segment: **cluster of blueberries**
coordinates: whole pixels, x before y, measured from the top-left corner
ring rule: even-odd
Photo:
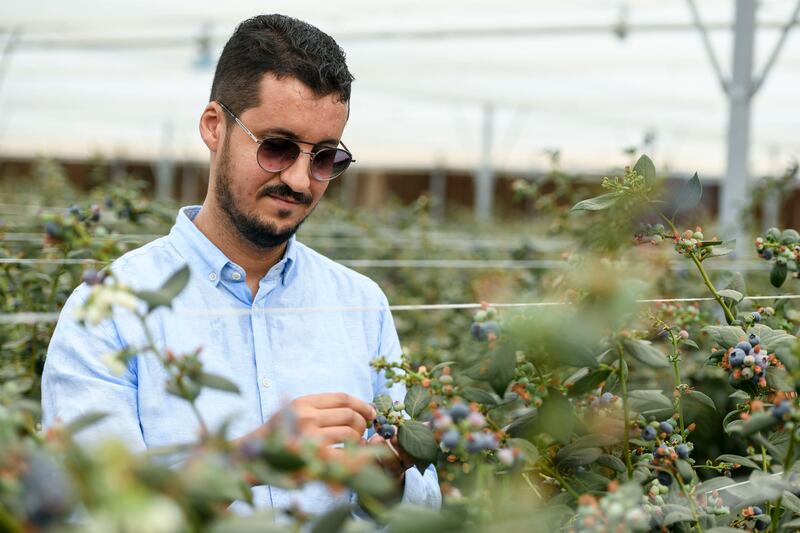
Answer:
[[[674,418],[659,422],[655,420],[643,428],[641,435],[644,441],[660,441],[653,450],[652,454],[643,455],[643,459],[649,459],[652,466],[670,468],[677,459],[688,459],[692,450],[691,445],[684,442],[680,432],[676,430],[676,424]],[[657,476],[658,481],[664,486],[672,485],[673,478],[667,470],[659,469]]]
[[[767,385],[766,378],[766,371],[770,364],[771,358],[767,353],[766,348],[761,345],[761,340],[755,333],[751,333],[746,341],[741,341],[734,347],[728,349],[722,359],[722,365],[730,370],[729,380],[732,386],[736,387],[747,381],[751,381],[759,387],[764,389]]]
[[[652,530],[651,518],[640,503],[641,495],[639,487],[634,484],[627,484],[617,487],[611,486],[609,491],[602,499],[585,492],[579,499],[576,519],[573,526],[566,533],[595,533],[624,531],[643,532]]]
[[[384,415],[380,415],[375,418],[373,422],[373,426],[378,434],[383,438],[387,440],[391,439],[395,435],[397,431],[397,427],[393,424],[389,423],[388,419]]]
[[[495,309],[491,307],[487,307],[476,312],[470,328],[470,334],[475,340],[482,341],[499,338],[501,330],[499,323],[495,320],[497,313]]]
[[[449,410],[436,412],[432,423],[435,430],[443,431],[440,440],[442,447],[446,450],[451,451],[457,448],[462,441],[462,431],[456,426],[466,419],[466,424],[470,430],[464,436],[464,449],[469,453],[476,453],[486,450],[498,450],[499,440],[496,434],[492,432],[482,431],[486,426],[486,419],[480,412],[472,411],[465,402],[453,403]]]

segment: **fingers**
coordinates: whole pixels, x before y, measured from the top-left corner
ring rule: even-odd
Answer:
[[[343,393],[338,392],[336,393],[323,393],[305,396],[299,399],[318,409],[331,409],[347,407],[359,413],[365,420],[370,421],[374,419],[377,413],[371,405],[353,396]]]
[[[318,427],[346,426],[350,427],[361,436],[366,431],[367,425],[366,421],[360,414],[353,410],[345,407],[345,408],[322,409],[317,412],[318,421],[317,423]]]
[[[358,441],[362,438],[362,433],[358,433],[349,426],[333,426],[320,428],[316,431],[314,433],[322,439],[326,443],[339,443],[347,441]]]

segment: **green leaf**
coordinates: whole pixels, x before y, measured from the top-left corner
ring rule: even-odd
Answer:
[[[459,533],[466,530],[465,523],[470,513],[447,509],[438,510],[401,503],[390,510],[385,517],[388,523],[385,528],[379,529],[396,533]],[[452,506],[456,509],[461,509],[460,507]],[[372,529],[376,529],[374,524]]]
[[[793,513],[800,514],[800,499],[794,494],[788,491],[784,491],[782,497],[782,502],[783,506],[792,511]]]
[[[538,412],[538,418],[537,422],[539,431],[548,433],[557,440],[565,444],[569,443],[571,438],[574,426],[574,415],[572,406],[568,399],[560,394],[557,390],[549,387],[547,399],[545,398]]]
[[[644,178],[647,185],[653,185],[656,180],[656,170],[653,161],[646,155],[642,155],[637,161],[633,168],[636,173]]]
[[[722,241],[722,243],[718,245],[714,245],[710,247],[710,250],[706,258],[717,257],[728,255],[732,253],[736,250],[736,239]]]
[[[504,431],[513,437],[517,438],[532,439],[534,435],[538,432],[538,421],[539,415],[538,410],[531,410],[531,411],[516,417],[513,421],[504,428]]]
[[[601,383],[605,382],[611,373],[611,369],[603,369],[592,372],[588,372],[572,384],[572,386],[568,388],[568,396],[579,396],[597,388]]]
[[[685,394],[684,399],[688,405],[686,405],[687,408],[702,412],[703,411],[712,412],[710,413],[716,412],[716,406],[713,400],[705,394],[697,390],[690,390]]]
[[[724,348],[728,348],[736,345],[737,343],[746,338],[743,330],[737,326],[706,326],[701,330],[710,336],[715,343]]]
[[[392,479],[380,468],[376,465],[372,464],[368,464],[360,468],[357,473],[347,480],[347,484],[352,488],[360,495],[366,495],[379,497],[391,494],[395,489],[395,485]]]
[[[673,406],[672,401],[663,394],[661,390],[651,390],[644,389],[630,391],[628,395],[629,399],[630,409],[646,416],[654,416],[659,418],[663,416],[670,416],[673,411]]]
[[[739,465],[754,469],[759,469],[761,468],[759,464],[749,458],[738,455],[732,454],[724,454],[717,457],[717,461],[721,462],[739,464]]]
[[[489,383],[497,394],[502,397],[515,374],[516,364],[516,352],[507,344],[496,352],[491,359],[489,366],[487,377]]]
[[[676,464],[679,473],[682,479],[687,483],[691,483],[695,476],[694,471],[690,463],[683,459],[677,459]]]
[[[669,362],[664,354],[660,350],[653,346],[650,342],[642,340],[626,339],[623,344],[626,353],[627,353],[640,362],[645,365],[654,368],[664,368],[669,366]]]
[[[393,409],[393,403],[392,398],[386,394],[382,394],[377,396],[372,400],[377,410],[382,413],[385,413]]]
[[[778,420],[770,414],[766,412],[756,412],[738,428],[738,433],[745,437],[749,436],[753,434],[770,428],[778,423]]]
[[[626,472],[626,466],[624,462],[619,458],[612,455],[605,454],[600,456],[597,460],[597,464],[598,464],[604,467],[609,468],[618,472]]]
[[[398,441],[403,450],[414,459],[417,467],[421,473],[431,464],[436,461],[439,450],[438,444],[431,430],[425,424],[412,420],[408,420],[403,422],[400,426],[398,434]]]
[[[775,389],[783,391],[794,391],[795,387],[788,373],[785,369],[774,366],[770,366],[766,368],[766,380],[769,387]]]
[[[599,448],[579,448],[563,447],[557,454],[556,459],[558,466],[565,467],[575,467],[590,464],[597,460],[603,453],[603,450]]]
[[[700,349],[696,342],[690,339],[681,339],[680,344],[688,346],[696,350]]]
[[[419,385],[413,385],[407,392],[404,399],[405,411],[413,418],[418,418],[425,410],[430,403],[431,400],[431,396],[428,390]]]
[[[690,521],[694,521],[694,517],[688,509],[682,509],[678,510],[676,509],[668,513],[664,519],[664,526],[671,526],[677,523],[681,522]]]
[[[103,412],[90,412],[92,413],[85,414],[73,420],[65,426],[64,430],[67,435],[73,436],[84,429],[97,423],[109,416],[109,413]]]
[[[763,324],[756,324],[751,327],[751,331],[756,333],[759,337],[763,346],[767,348],[771,352],[792,348],[797,339],[783,330],[775,330]]]
[[[204,386],[210,388],[224,391],[232,393],[239,394],[240,390],[236,384],[224,377],[210,373],[202,372],[195,377],[195,381]]]
[[[788,268],[786,263],[781,263],[776,261],[773,266],[770,273],[770,283],[775,287],[781,287],[785,281],[787,277],[788,273]]]
[[[534,445],[528,440],[520,438],[511,438],[507,439],[507,446],[514,448],[519,448],[525,456],[525,460],[527,464],[535,464],[539,458],[539,452],[535,445]]]
[[[158,307],[163,306],[170,307],[173,300],[187,285],[190,278],[190,270],[187,264],[172,274],[158,290],[154,291],[147,290],[133,292],[136,296],[146,302],[148,306],[148,310],[152,310]]]
[[[616,204],[621,199],[622,194],[618,192],[614,192],[605,194],[578,202],[577,204],[572,207],[571,211],[579,211],[583,210],[588,211],[598,211],[608,209]]]
[[[498,398],[491,392],[475,387],[464,387],[461,392],[461,397],[470,402],[476,402],[488,406],[497,406],[499,402]]]
[[[718,291],[718,294],[723,297],[734,301],[738,303],[745,297],[741,292],[731,289],[723,289]]]
[[[696,172],[692,178],[685,183],[679,192],[674,204],[673,218],[680,212],[684,212],[692,209],[698,205],[702,197],[702,185]]]
[[[314,521],[311,529],[311,533],[337,533],[342,530],[347,520],[351,518],[351,514],[356,507],[350,504],[336,506],[323,514]]]

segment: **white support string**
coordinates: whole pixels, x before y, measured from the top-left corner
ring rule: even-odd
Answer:
[[[420,268],[443,269],[566,269],[570,267],[570,263],[566,261],[541,259],[533,260],[480,259],[334,259],[337,263],[354,268]],[[0,258],[0,264],[40,265],[53,264],[95,264],[104,265],[110,263],[99,260],[88,258],[84,259],[70,258],[12,258]],[[762,260],[725,262],[727,260],[719,260],[709,265],[708,270],[766,271],[770,269],[770,263]],[[674,260],[670,262],[670,269],[679,271],[691,267],[685,261]]]
[[[480,309],[484,304],[479,303],[460,303],[456,304],[420,304],[365,307],[353,306],[265,308],[259,309],[245,308],[239,309],[233,308],[210,310],[212,309],[189,309],[178,312],[177,316],[202,317],[227,317],[250,316],[254,314],[277,314],[351,312],[380,312],[386,310],[395,312]],[[56,312],[19,312],[0,314],[0,324],[18,324],[51,323],[57,321],[60,313]],[[528,308],[566,306],[571,304],[567,302],[527,302],[523,303],[494,303],[488,304],[495,308]],[[691,297],[689,298],[674,298],[640,299],[635,302],[640,304],[663,303],[684,303],[714,301],[714,297]],[[747,296],[743,300],[759,301],[764,300],[789,300],[800,299],[800,293],[791,295],[779,295]]]

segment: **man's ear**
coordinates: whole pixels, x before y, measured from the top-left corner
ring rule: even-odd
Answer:
[[[212,101],[207,104],[202,113],[199,122],[199,130],[202,139],[211,152],[216,153],[221,146],[224,138],[226,125],[225,122],[224,112],[216,102]]]

